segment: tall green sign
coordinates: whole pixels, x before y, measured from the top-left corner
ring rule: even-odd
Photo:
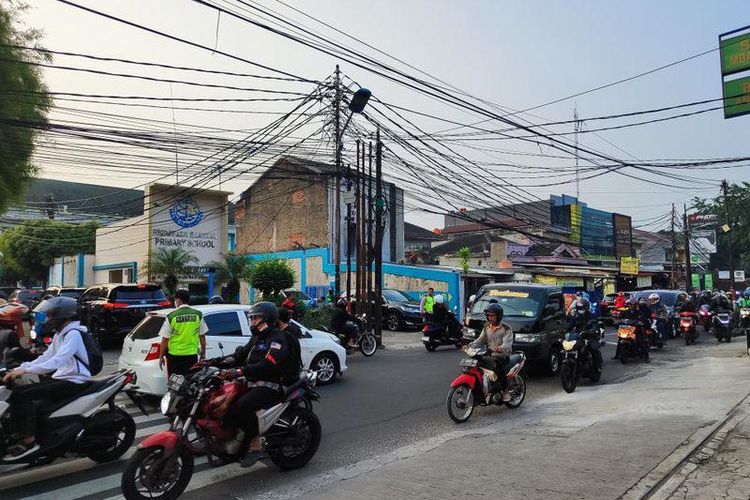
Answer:
[[[750,76],[748,72],[750,68],[750,25],[719,35],[719,46],[721,69],[724,110],[725,119],[750,114]],[[744,76],[728,80],[728,76],[733,75],[745,72]]]
[[[750,69],[750,32],[742,35],[726,38],[720,40],[721,71],[724,76]]]
[[[693,289],[700,290],[700,274],[694,273],[691,274],[692,287]]]
[[[714,288],[713,281],[713,275],[711,274],[707,274],[705,275],[704,276],[704,285],[706,290],[711,290]]]

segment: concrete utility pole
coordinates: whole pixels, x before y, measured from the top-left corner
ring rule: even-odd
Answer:
[[[335,275],[334,293],[335,297],[339,297],[340,283],[341,243],[341,142],[342,140],[340,132],[340,102],[341,98],[340,79],[340,73],[339,66],[336,65],[334,82],[335,88],[334,116],[335,130],[335,186],[334,201],[335,205],[334,212],[334,236],[333,234]]]
[[[728,195],[729,187],[727,181],[723,179],[721,186],[723,197],[725,213],[725,224],[727,229],[726,232],[728,252],[728,257],[730,280],[730,286],[733,290],[735,281],[734,278],[734,260],[733,255],[732,232],[731,216],[728,199]]]
[[[347,301],[351,301],[351,272],[352,250],[352,204],[350,200],[350,197],[352,189],[351,170],[351,165],[347,165],[347,177],[346,181],[347,197],[346,203],[347,207],[346,224],[346,263],[347,267],[346,272],[346,293]]]
[[[684,232],[685,248],[685,264],[686,286],[686,290],[690,290],[692,286],[691,275],[691,264],[689,236],[689,229],[686,205],[683,205],[684,210],[683,221]]]

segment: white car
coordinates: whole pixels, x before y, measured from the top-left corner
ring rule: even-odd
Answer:
[[[156,395],[164,395],[167,391],[167,373],[159,368],[160,346],[159,332],[166,317],[173,309],[164,309],[149,313],[125,338],[119,362],[119,369],[132,369],[136,371],[138,387],[141,392]],[[247,314],[251,306],[233,304],[193,306],[203,313],[208,329],[206,340],[206,357],[211,358],[232,354],[237,347],[247,344],[251,337],[250,325]],[[305,367],[318,372],[318,383],[324,385],[334,382],[338,376],[347,370],[345,350],[336,336],[326,332],[308,329],[302,325],[295,322],[302,332],[300,340],[302,362]],[[223,349],[218,348],[221,342]]]

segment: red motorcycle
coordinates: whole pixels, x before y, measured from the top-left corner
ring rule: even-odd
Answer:
[[[704,327],[704,332],[708,332],[710,330],[712,323],[713,314],[710,309],[709,305],[705,304],[700,307],[698,312],[699,322]]]
[[[200,369],[187,376],[171,374],[168,384],[169,391],[161,400],[161,412],[170,419],[170,429],[155,434],[142,441],[123,472],[120,486],[127,500],[158,498],[162,500],[173,500],[179,497],[187,487],[193,473],[195,455],[207,455],[210,466],[220,466],[240,460],[244,453],[245,437],[243,431],[223,426],[222,419],[233,402],[248,391],[246,379],[227,380],[223,372],[215,365],[220,359],[202,364]],[[285,389],[286,400],[268,409],[258,412],[260,434],[264,442],[264,449],[270,460],[283,471],[303,467],[316,454],[321,438],[321,426],[312,408],[312,401],[320,399],[313,390],[317,376],[315,372],[302,372],[300,380]]]
[[[511,409],[519,407],[525,399],[526,391],[526,384],[521,372],[527,358],[522,351],[511,355],[508,362],[511,367],[507,375],[507,389],[510,394],[510,401],[502,402],[502,393],[492,390],[493,384],[497,376],[493,371],[480,367],[479,362],[481,358],[490,354],[487,347],[479,348],[467,348],[466,353],[469,357],[461,360],[462,373],[452,383],[447,398],[447,408],[449,416],[454,422],[461,423],[468,420],[476,406],[504,405]]]
[[[679,312],[679,331],[684,337],[686,345],[694,344],[697,337],[697,314],[692,312]]]

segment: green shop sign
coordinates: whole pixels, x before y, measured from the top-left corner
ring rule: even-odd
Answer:
[[[741,35],[720,40],[720,49],[721,67],[722,75],[724,76],[750,69],[750,33],[746,33]]]
[[[750,76],[740,78],[723,82],[724,110],[725,118],[734,117],[750,113]]]

